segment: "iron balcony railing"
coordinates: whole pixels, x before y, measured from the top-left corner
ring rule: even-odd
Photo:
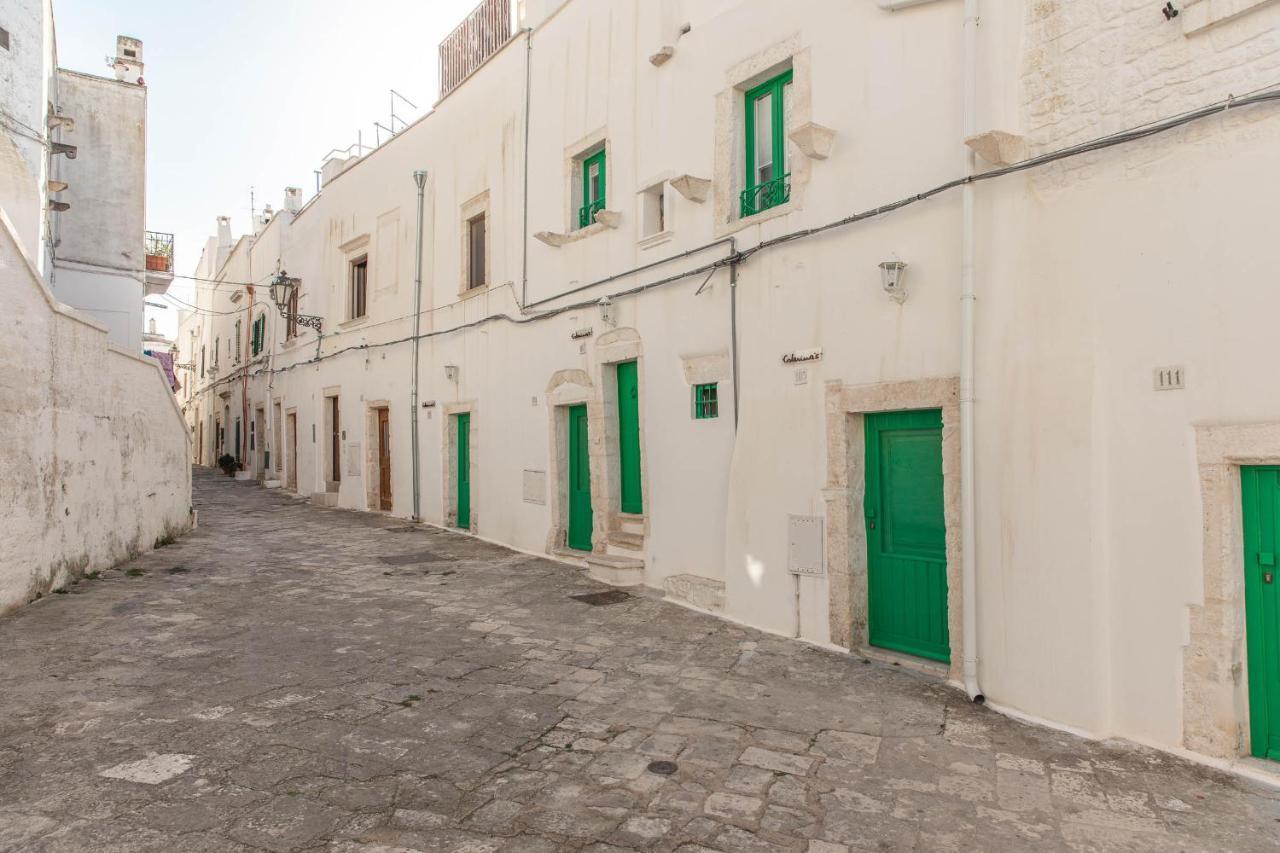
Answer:
[[[791,191],[790,174],[787,173],[757,186],[743,190],[740,195],[741,217],[746,218],[778,205],[784,204],[789,201]]]
[[[439,47],[440,75],[440,98],[444,97],[479,67],[510,38],[512,33],[511,12],[511,0],[483,0],[454,31],[443,40]]]
[[[606,203],[604,198],[588,203],[579,209],[579,228],[584,228],[594,223],[596,214],[606,209]]]
[[[145,231],[145,242],[146,268],[149,271],[173,273],[174,234]]]

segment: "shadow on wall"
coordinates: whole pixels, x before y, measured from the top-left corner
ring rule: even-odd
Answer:
[[[84,314],[56,302],[27,256],[6,213],[0,209],[0,277],[10,302],[11,330],[0,342],[0,481],[0,614],[56,590],[77,579],[173,541],[192,527],[189,433],[158,362],[108,344],[106,328]]]

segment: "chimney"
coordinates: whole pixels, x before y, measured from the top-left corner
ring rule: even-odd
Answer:
[[[300,211],[302,198],[302,192],[301,188],[295,187],[286,187],[284,191],[284,204],[285,210],[292,214],[296,214]]]
[[[219,216],[217,219],[217,238],[219,248],[230,248],[232,244],[232,234],[229,216]]]
[[[255,223],[255,235],[259,234],[269,225],[274,214],[272,207],[268,204],[264,208],[261,214],[259,214]]]
[[[139,85],[144,85],[144,81],[142,76],[144,67],[143,58],[142,41],[128,36],[120,35],[117,39],[116,55],[111,64],[117,79],[124,82]]]

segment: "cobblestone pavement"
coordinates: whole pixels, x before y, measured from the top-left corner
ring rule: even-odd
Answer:
[[[1052,850],[1244,851],[1280,848],[1280,794],[1158,753],[1079,739],[1011,721],[922,676],[761,634],[642,595],[594,607],[568,596],[601,589],[573,569],[450,533],[414,528],[384,516],[315,508],[278,493],[197,471],[201,529],[176,543],[0,620],[0,849],[28,851],[504,851],[653,849],[667,851]],[[661,760],[678,765],[670,776],[648,769]]]

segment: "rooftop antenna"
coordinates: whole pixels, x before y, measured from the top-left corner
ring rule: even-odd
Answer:
[[[250,212],[250,223],[254,222],[256,218],[256,212],[254,187],[250,186],[250,201],[251,205]]]
[[[395,137],[396,132],[376,121],[374,123],[377,142],[378,147],[381,145],[379,130],[383,130],[388,132],[390,137]]]
[[[399,119],[403,126],[407,126],[408,122],[396,115],[395,110],[397,98],[405,103],[412,109],[417,110],[417,106],[394,89],[390,89],[390,96],[391,116],[390,123],[393,135],[396,131],[394,129],[396,120]]]

